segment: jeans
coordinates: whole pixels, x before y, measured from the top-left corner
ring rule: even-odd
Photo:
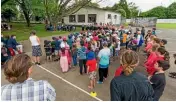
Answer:
[[[99,81],[102,82],[103,82],[103,78],[107,78],[108,72],[108,68],[99,68]]]
[[[80,59],[79,61],[80,73],[81,75],[83,71],[82,72],[84,66],[84,73],[87,73],[86,63],[86,59]]]
[[[73,65],[76,66],[77,64],[77,55],[76,54],[72,56],[73,61]]]

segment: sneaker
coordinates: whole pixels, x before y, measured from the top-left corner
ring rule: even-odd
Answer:
[[[35,62],[35,66],[36,65],[39,63]]]
[[[103,82],[99,81],[97,81],[97,84],[103,84]]]

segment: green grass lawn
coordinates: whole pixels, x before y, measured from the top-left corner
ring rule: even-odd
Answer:
[[[176,29],[176,23],[159,23],[155,26],[158,28],[173,29]]]
[[[31,24],[31,27],[27,27],[25,23],[11,23],[12,25],[12,29],[9,31],[3,31],[2,33],[5,35],[16,35],[17,39],[17,41],[21,41],[29,39],[30,33],[33,29],[34,30],[36,31],[36,35],[39,37],[43,37],[55,35],[68,34],[72,32],[62,31],[46,31],[45,29],[45,25],[43,24]],[[77,31],[80,31],[80,27],[77,27]]]

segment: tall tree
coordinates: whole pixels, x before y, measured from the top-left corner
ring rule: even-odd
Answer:
[[[172,3],[167,9],[167,17],[170,18],[174,18],[172,19],[176,18],[176,2]]]
[[[47,17],[47,18],[50,22],[52,24],[56,26],[57,23],[62,21],[63,17],[69,16],[69,15],[73,14],[79,10],[90,2],[92,1],[90,0],[44,0],[44,5]]]
[[[20,8],[20,9],[24,15],[28,28],[30,25],[30,19],[32,10],[31,7],[32,4],[31,3],[32,0],[15,0],[19,6]]]
[[[138,15],[139,9],[138,11],[138,6],[135,6],[137,5],[133,2],[129,2],[131,3],[128,3],[128,7],[130,11],[131,15],[131,17],[137,17]]]
[[[157,6],[159,7],[156,7],[148,11],[142,13],[141,15],[145,17],[157,17],[161,19],[166,18],[167,18],[167,8],[161,6]]]

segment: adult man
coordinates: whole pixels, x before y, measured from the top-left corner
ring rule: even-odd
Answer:
[[[1,100],[4,101],[54,101],[56,97],[55,89],[46,81],[43,80],[35,81],[31,78],[30,77],[30,76],[32,72],[32,61],[30,57],[26,54],[18,54],[10,59],[6,64],[4,67],[4,73],[6,77],[7,80],[13,84],[8,84],[1,87]]]

